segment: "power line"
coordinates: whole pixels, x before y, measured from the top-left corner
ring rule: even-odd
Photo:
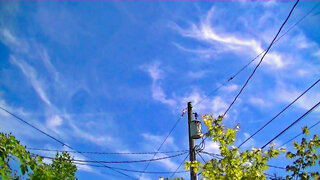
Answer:
[[[147,174],[169,174],[173,173],[173,172],[167,171],[147,171],[135,170],[122,168],[114,167],[112,168],[124,171],[131,172],[139,173],[143,172]],[[93,164],[83,163],[79,163],[75,162],[74,164],[78,165],[89,166],[96,167],[100,167],[104,168],[104,166]],[[174,173],[185,173],[189,171],[178,171],[176,172]]]
[[[281,135],[286,131],[289,129],[299,121],[305,117],[306,116],[320,104],[320,101],[310,109],[300,117],[291,124],[277,135],[273,138],[267,143],[260,148],[263,149],[265,147]]]
[[[280,146],[278,147],[282,147],[290,142],[296,138],[303,134],[302,132],[298,134],[284,143]],[[318,122],[314,124],[308,128],[309,130],[318,125],[319,123],[320,125],[320,121],[318,121]]]
[[[201,152],[201,153],[209,155],[215,158],[220,159],[223,157],[222,155],[213,153],[205,152]],[[286,168],[273,165],[267,164],[266,165],[273,168],[283,169],[287,169]]]
[[[180,156],[185,154],[188,152],[184,152],[184,153],[177,154],[175,155],[162,157],[149,159],[138,160],[126,161],[104,161],[88,160],[74,159],[71,161],[78,162],[94,163],[105,164],[121,164],[138,163],[149,162],[153,161],[157,161],[166,159],[170,159],[171,158]],[[43,155],[34,154],[32,155],[37,155],[43,158],[50,159],[54,159],[54,157],[42,156]]]
[[[296,1],[296,2],[290,11],[288,15],[278,31],[276,35],[273,39],[269,46],[265,52],[257,65],[249,77],[232,102],[224,113],[223,116],[224,117],[230,109],[242,92],[247,85],[248,83],[255,73],[258,67],[259,67],[263,60],[266,55],[269,51],[274,42],[277,38],[277,37],[288,20],[299,1],[299,0]]]
[[[198,154],[201,158],[203,157],[199,154],[202,153],[203,148],[205,147],[204,142],[205,139],[202,139],[202,143],[201,141],[198,146],[197,144],[194,148],[198,150],[195,151],[199,152]],[[189,153],[183,160],[177,168],[172,174],[170,178],[172,178],[181,166],[186,160],[189,156],[190,155],[190,151]],[[198,148],[200,149],[197,149]]]
[[[79,152],[75,151],[67,151],[54,149],[50,149],[34,148],[29,148],[27,147],[26,149],[38,151],[58,152],[78,153],[89,154],[94,154],[111,155],[136,155],[153,154],[157,152],[103,152],[83,151]],[[188,152],[188,150],[180,150],[178,151],[166,151],[158,152],[159,153],[169,154],[170,153],[175,153]]]
[[[189,156],[189,154],[187,154],[187,155],[180,164],[177,168],[172,174],[170,178],[172,178],[176,173],[177,171],[178,173],[178,170],[181,166],[186,160]]]
[[[23,119],[19,117],[13,113],[4,108],[0,106],[0,110],[1,109],[15,118],[20,121],[31,127],[36,130],[50,138],[57,142],[63,146],[67,147],[73,150],[78,152],[84,156],[90,159],[93,159],[85,155],[79,151],[78,151],[74,148],[69,145],[66,144],[49,134],[45,132],[40,129],[29,123]],[[107,168],[116,172],[132,179],[137,179],[129,175],[115,169],[106,165],[103,165]],[[97,162],[99,161],[94,161]]]
[[[205,160],[200,153],[197,153],[200,158],[201,158],[204,163],[207,162]]]
[[[176,127],[180,121],[183,117],[184,115],[187,111],[186,107],[185,109],[182,110],[182,114],[181,115],[177,120],[173,126],[170,130],[169,132],[158,148],[156,152],[154,154],[153,159],[160,150],[168,138]],[[146,171],[150,164],[150,162],[148,162],[148,163],[144,169],[142,173],[140,174],[138,179],[140,179],[140,177],[144,174],[143,172]]]
[[[54,137],[38,128],[24,120],[16,115],[10,112],[6,109],[0,106],[0,110],[1,109],[7,113],[14,117],[20,121],[33,128],[45,135],[50,138],[57,142],[63,146],[67,145],[66,144]]]
[[[320,80],[320,78],[315,82],[307,89],[301,94],[293,101],[282,110],[275,116],[260,128],[244,141],[237,147],[239,148],[249,140],[263,129],[274,120],[281,114],[285,111],[293,104],[299,99],[307,92],[317,84]]]
[[[206,95],[205,96],[202,100],[193,105],[193,107],[194,107],[199,104],[200,104],[209,97],[213,94],[219,90],[224,86],[231,81],[243,71],[251,64],[260,56],[265,52],[268,50],[266,49],[260,53],[255,57],[252,59],[245,65],[240,69],[233,75],[223,83],[221,84],[216,88],[210,92]],[[277,43],[278,41],[288,33],[296,26],[300,23],[316,9],[320,4],[320,3],[318,3],[309,11],[301,18],[298,21],[288,28],[286,32],[285,32],[275,40],[273,44]]]
[[[267,166],[273,168],[286,170],[286,168],[278,166],[272,165],[268,165],[267,163]]]

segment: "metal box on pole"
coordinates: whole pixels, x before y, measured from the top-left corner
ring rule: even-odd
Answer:
[[[193,139],[197,139],[201,138],[202,131],[201,130],[201,122],[197,120],[192,120],[194,121],[191,121],[190,125],[190,129],[191,133],[190,131],[191,137]]]

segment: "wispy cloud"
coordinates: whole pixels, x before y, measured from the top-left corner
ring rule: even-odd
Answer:
[[[266,101],[265,99],[257,97],[251,96],[249,99],[249,103],[257,107],[263,108],[266,107],[270,107],[271,105],[271,103]]]
[[[34,68],[31,67],[31,66],[21,59],[18,60],[15,56],[11,56],[10,58],[10,62],[15,65],[19,67],[20,69],[30,82],[32,86],[37,93],[38,95],[44,103],[50,107],[52,106],[52,105],[44,89],[45,89]]]
[[[236,84],[231,83],[231,84],[224,86],[221,88],[221,91],[230,93],[238,90],[239,88],[240,87]]]
[[[207,14],[204,19],[200,20],[199,24],[191,23],[189,29],[184,29],[175,24],[174,27],[182,36],[192,38],[204,43],[212,45],[214,49],[218,49],[217,53],[218,52],[222,52],[224,51],[237,53],[242,56],[244,53],[253,57],[261,53],[264,49],[261,44],[263,43],[256,39],[252,38],[248,39],[236,36],[236,33],[232,34],[233,33],[222,32],[223,27],[216,28],[211,25],[212,17],[214,16],[215,10],[213,6]],[[273,52],[269,52],[264,61],[267,64],[274,68],[283,68],[286,64],[282,57],[282,55],[276,52],[272,51]],[[201,51],[197,50],[196,53],[202,52],[208,50],[203,50]],[[219,28],[221,32],[214,31]],[[182,47],[180,44],[180,50]]]
[[[161,86],[161,81],[164,77],[164,73],[160,68],[160,62],[156,61],[152,63],[147,65],[144,65],[140,67],[141,69],[147,72],[152,79],[152,88],[151,86],[152,95],[153,99],[160,102],[164,104],[166,104],[172,107],[176,106],[176,101],[173,99],[168,98],[163,89]]]
[[[193,92],[183,97],[180,101],[185,107],[185,103],[190,101],[197,105],[193,109],[199,113],[207,113],[209,112],[214,114],[217,115],[221,114],[228,106],[228,105],[223,98],[219,96],[209,97],[205,96],[202,92],[196,90],[196,91]]]
[[[288,103],[292,102],[293,100],[299,96],[302,92],[302,90],[297,90],[297,88],[295,87],[291,87],[284,85],[286,84],[280,83],[276,94],[277,96],[277,100],[281,102]],[[307,110],[309,109],[317,103],[320,99],[320,93],[316,92],[309,92],[306,94],[297,101],[294,105],[302,109]],[[320,112],[319,108],[314,111]]]
[[[164,136],[160,136],[148,133],[142,133],[141,135],[144,139],[144,140],[148,142],[147,144],[152,144],[153,146],[151,147],[156,147],[154,146],[158,145],[163,142],[164,138],[165,138]],[[177,149],[176,145],[175,145],[173,137],[168,137],[165,143],[164,144],[164,145],[166,148]]]
[[[175,170],[178,166],[178,164],[174,162],[170,159],[165,159],[161,160],[157,163],[160,164],[167,169],[171,171],[175,171]],[[167,155],[162,153],[159,153],[154,157],[157,158],[168,156]]]
[[[64,89],[59,89],[61,94],[69,93],[68,91],[73,89],[67,83],[62,80],[58,80],[60,75],[52,63],[49,55],[45,47],[35,42],[30,42],[20,39],[13,35],[10,31],[6,30],[2,30],[5,38],[4,40],[13,51],[13,52],[9,59],[10,63],[19,68],[23,75],[26,79],[31,85],[33,89],[41,100],[45,104],[43,113],[46,117],[45,124],[45,128],[47,132],[53,132],[57,134],[62,138],[67,141],[72,139],[72,137],[75,137],[84,139],[99,146],[105,146],[110,145],[114,143],[114,138],[112,138],[108,135],[104,133],[102,134],[96,134],[92,132],[87,131],[89,127],[83,125],[75,122],[72,116],[67,113],[63,107],[58,107],[55,103],[50,100],[50,92],[55,91],[55,87],[60,87],[63,83]],[[48,82],[39,75],[38,69],[27,62],[27,59],[35,59],[43,63],[48,74],[53,77],[54,81],[52,81],[49,88]],[[34,56],[31,58],[29,54],[33,54],[26,47],[24,52],[18,52],[14,51],[15,48],[19,48],[22,43],[24,47],[34,46]],[[36,124],[40,124],[42,120],[38,119]],[[154,78],[157,78],[161,75],[154,74]],[[43,127],[43,125],[38,125],[39,127]],[[101,133],[100,131],[96,133]],[[22,57],[26,59],[20,58]]]
[[[246,149],[250,149],[257,146],[256,145],[256,144],[254,139],[252,138],[248,140],[242,147],[242,148]],[[241,142],[245,140],[250,137],[250,134],[246,132],[243,133],[244,137],[245,138],[241,139],[240,138]]]

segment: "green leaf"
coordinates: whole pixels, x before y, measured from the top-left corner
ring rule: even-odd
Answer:
[[[309,131],[307,127],[308,126],[304,126],[303,128],[302,126],[302,130],[303,134],[309,135]]]

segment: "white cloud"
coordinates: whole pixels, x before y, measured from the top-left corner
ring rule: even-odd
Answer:
[[[161,164],[167,169],[173,171],[178,167],[178,165],[170,159],[162,159],[164,160],[160,160],[157,162]],[[155,157],[156,158],[164,157],[168,155],[162,153],[158,153]]]
[[[218,96],[213,97],[213,98],[205,96],[201,92],[196,90],[196,91],[193,92],[185,96],[180,99],[181,105],[183,107],[185,107],[185,104],[190,101],[193,102],[194,105],[197,105],[194,107],[194,111],[196,111],[199,113],[209,113],[209,112],[215,115],[223,114],[224,109],[225,111],[228,106],[228,105],[222,97]]]
[[[147,72],[152,79],[152,87],[151,85],[152,98],[155,100],[173,107],[176,106],[176,101],[173,99],[168,98],[160,84],[160,80],[162,80],[164,75],[163,76],[163,72],[160,68],[160,63],[156,61],[152,63],[147,65],[140,66],[141,69]]]
[[[307,75],[311,73],[305,69],[298,69],[297,72],[298,75],[302,77]]]
[[[151,178],[145,177],[140,177],[141,180],[153,180]]]
[[[276,94],[277,98],[277,100],[281,102],[290,103],[302,93],[302,91],[300,90],[295,89],[297,88],[285,86],[286,85],[282,84],[278,86],[278,89]],[[320,93],[318,92],[309,92],[302,96],[296,103],[295,101],[294,105],[300,108],[305,110],[309,110],[312,107],[319,101],[320,97]],[[318,108],[314,111],[320,112],[319,108]]]
[[[86,131],[88,129],[79,126],[75,124],[68,114],[64,112],[63,117],[59,115],[62,110],[56,107],[50,100],[48,94],[46,83],[44,83],[38,74],[35,68],[33,67],[23,59],[16,57],[24,56],[30,59],[36,59],[41,60],[49,73],[54,77],[55,81],[54,83],[64,83],[62,82],[57,82],[59,74],[52,63],[48,54],[45,48],[41,45],[34,42],[29,42],[16,38],[13,34],[6,30],[2,30],[2,35],[5,38],[2,38],[14,53],[10,57],[10,62],[14,65],[18,67],[26,78],[30,83],[32,87],[43,102],[47,105],[45,108],[45,113],[47,117],[46,121],[46,125],[49,129],[46,130],[46,132],[50,132],[50,130],[58,134],[66,140],[73,136],[80,137],[92,143],[96,144],[100,146],[104,146],[112,144],[113,139],[108,136],[104,135],[91,134]],[[34,49],[35,53],[31,53],[26,47],[24,52],[14,50],[21,48],[30,46],[30,43]],[[70,133],[70,127],[74,131]],[[34,125],[38,125],[38,122],[35,122]],[[58,84],[53,84],[54,87]],[[156,77],[156,74],[153,75]]]
[[[192,79],[199,79],[203,77],[212,71],[206,70],[200,70],[198,71],[190,71],[186,74]]]
[[[0,28],[0,40],[9,47],[13,52],[17,52],[20,53],[20,52],[24,53],[28,52],[29,48],[28,44],[26,42],[22,41],[14,36],[10,30],[4,28]]]
[[[57,115],[53,115],[55,116],[52,116],[48,118],[46,124],[47,122],[47,126],[51,129],[55,129],[60,126],[62,125],[63,121],[61,117]]]
[[[224,51],[229,51],[237,53],[242,56],[244,52],[245,53],[253,57],[254,57],[264,51],[264,49],[261,44],[262,44],[259,40],[251,38],[251,39],[242,38],[238,37],[235,33],[233,34],[225,32],[216,32],[210,23],[212,19],[214,12],[214,8],[211,8],[204,19],[202,19],[198,25],[191,23],[191,27],[188,29],[183,29],[176,24],[174,28],[178,30],[181,35],[201,41],[212,45],[216,49]],[[273,68],[283,68],[286,64],[282,58],[282,55],[278,53],[270,51],[266,57],[265,56],[264,62],[269,65]]]
[[[153,99],[158,101],[164,104],[170,105],[171,106],[175,106],[176,104],[175,100],[171,99],[169,99],[165,96],[167,96],[164,92],[161,86],[157,84],[154,82],[152,85],[152,95]]]
[[[319,58],[320,61],[320,50],[319,50],[317,51],[313,54],[313,55]]]
[[[45,102],[48,106],[52,106],[52,105],[44,89],[43,84],[40,80],[35,70],[28,64],[24,61],[20,59],[18,60],[15,56],[11,56],[10,58],[10,62],[15,65],[18,66],[23,73],[25,77],[29,80],[32,86],[44,103]]]
[[[148,133],[142,133],[141,136],[146,140],[150,142],[153,142],[154,144],[158,144],[162,143],[165,137],[163,136],[159,136]],[[164,145],[168,145],[173,146],[175,147],[174,143],[174,139],[172,137],[168,137],[165,143],[164,144]]]
[[[267,0],[263,2],[263,5],[267,7],[275,6],[277,3],[277,1],[275,0]]]
[[[149,74],[153,81],[157,81],[158,80],[163,79],[163,72],[160,68],[159,65],[160,67],[160,62],[156,61],[152,62],[151,64],[140,66],[141,69],[145,71]]]
[[[2,35],[4,41],[8,43],[6,44],[16,45],[14,46],[19,46],[20,44],[20,42],[15,38],[8,29],[1,29],[0,31]]]
[[[218,143],[216,142],[210,141],[206,141],[205,150],[207,152],[216,154],[220,154],[220,149],[219,149],[220,147]]]
[[[199,48],[195,49],[183,47],[183,46],[175,42],[173,42],[174,46],[176,46],[179,50],[184,51],[190,53],[196,54],[198,56],[202,59],[209,59],[215,56],[218,52],[218,50],[211,48],[203,49],[205,48]]]
[[[79,127],[74,123],[72,119],[68,118],[69,125],[70,125],[74,132],[74,136],[83,138],[83,139],[95,144],[99,146],[106,146],[110,145],[114,143],[115,138],[113,138],[105,134],[106,135],[96,134],[92,134],[86,131],[87,130],[80,127]],[[67,117],[66,115],[65,117]]]
[[[310,41],[308,43],[308,41],[304,34],[300,33],[295,36],[293,38],[291,42],[293,46],[295,46],[299,49],[311,48],[309,47],[311,46]]]
[[[224,86],[220,89],[224,92],[226,92],[230,93],[235,91],[238,90],[239,86],[235,84],[231,84]]]
[[[26,143],[30,145],[34,144],[35,141],[42,140],[48,140],[48,137],[44,136],[45,135],[40,135],[40,133],[34,129],[21,122],[6,112],[2,110],[0,110],[0,119],[1,117],[0,126],[0,132],[8,133],[13,132],[14,132],[15,137],[21,141],[21,142]],[[23,119],[29,123],[37,127],[41,127],[41,131],[42,130],[46,132],[51,132],[36,118],[34,118],[33,113],[28,111],[23,108],[19,107],[17,107],[7,104],[5,100],[0,96],[0,106],[5,109]],[[15,131],[18,129],[24,129],[21,131]]]
[[[257,97],[255,97],[251,96],[249,99],[249,103],[251,103],[251,104],[261,108],[262,107],[267,107],[271,106],[271,104],[265,100],[261,98]]]
[[[39,60],[40,58],[43,62],[48,71],[51,73],[54,78],[55,81],[58,81],[59,75],[55,67],[52,63],[46,49],[42,46],[38,48],[39,54],[38,52],[39,56]],[[39,44],[38,46],[40,46]]]
[[[245,144],[242,145],[244,146],[240,146],[245,149],[249,149],[257,146],[256,145],[256,144],[254,139],[253,138],[249,139]],[[243,133],[244,137],[244,138],[241,142],[245,140],[250,137],[250,134],[246,132]]]

